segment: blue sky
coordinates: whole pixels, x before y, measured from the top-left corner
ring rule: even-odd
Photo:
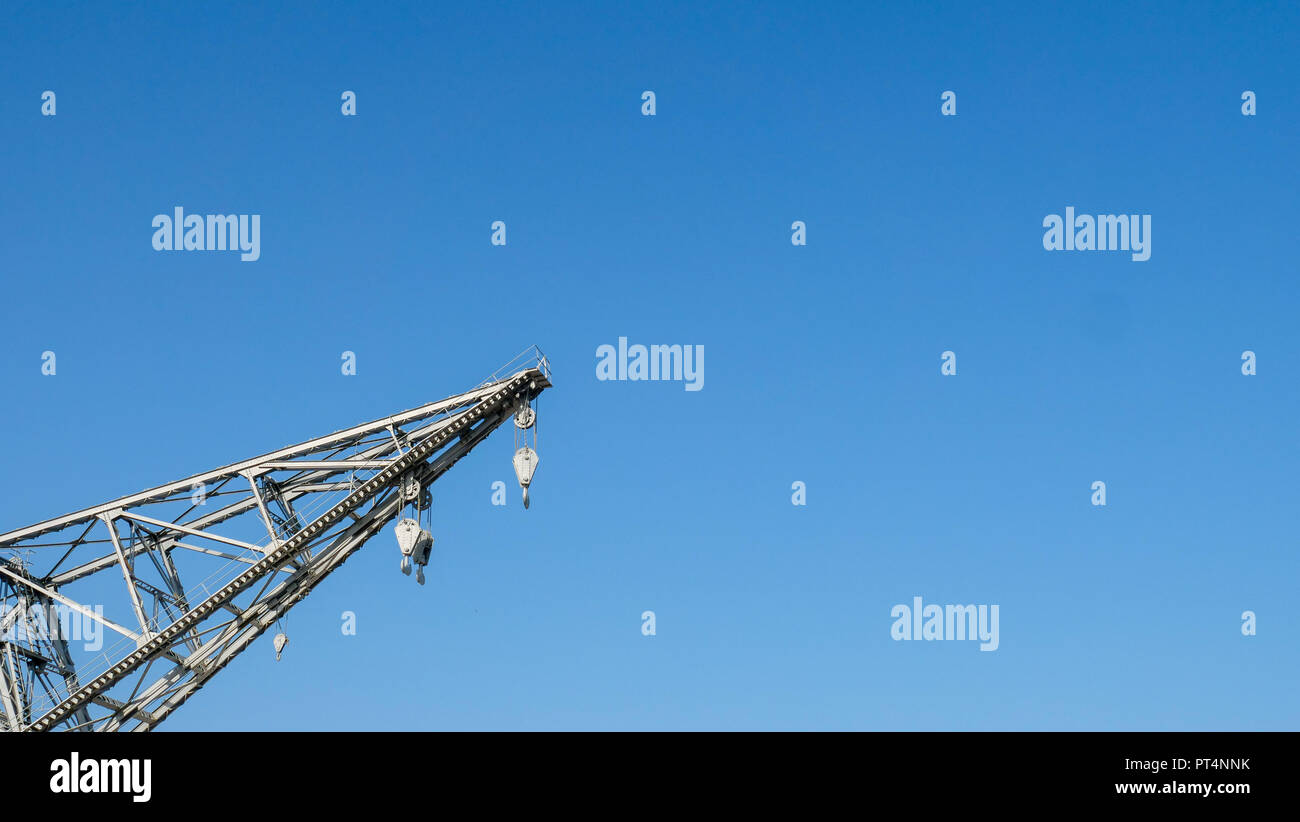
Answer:
[[[390,533],[369,544],[292,612],[282,661],[264,636],[162,727],[169,729],[1300,729],[1296,519],[1297,311],[1297,7],[1280,4],[1143,4],[1140,9],[1052,4],[491,4],[133,5],[17,3],[3,11],[0,260],[7,298],[0,312],[0,421],[9,433],[0,526],[7,530],[465,390],[534,342],[550,356],[556,387],[541,398],[541,463],[527,513],[511,480],[509,431],[498,432],[435,487],[435,555],[425,589],[400,575]],[[260,213],[261,257],[153,250],[151,218],[178,205],[192,213]],[[912,600],[1000,605],[1000,649],[982,654],[973,642],[894,642],[889,609]],[[1044,251],[1042,218],[1065,210],[1153,215],[1152,255]],[[597,382],[594,350],[618,341],[704,345],[705,390],[687,393],[680,382]],[[495,479],[511,485],[509,506],[489,505]],[[940,116],[942,91],[957,92],[958,116]],[[507,246],[488,243],[492,220],[507,222]],[[957,352],[958,375],[940,376],[942,351]],[[43,90],[57,92],[57,116],[39,115]],[[340,115],[342,91],[357,92],[357,117]],[[790,244],[791,221],[807,222],[807,246]],[[357,376],[340,375],[342,351],[357,352]],[[41,376],[42,351],[57,352],[58,375]],[[1258,635],[1241,635],[1242,611],[1257,612]],[[1107,482],[1107,506],[1090,505],[1093,481]],[[1258,375],[1240,374],[1245,349],[1258,353]],[[357,613],[357,636],[340,634],[342,611]],[[791,505],[791,482],[807,483],[807,506]],[[642,637],[640,614],[656,612],[657,636]],[[1245,89],[1257,93],[1258,116],[1240,114]],[[645,89],[658,95],[654,118],[639,113]]]

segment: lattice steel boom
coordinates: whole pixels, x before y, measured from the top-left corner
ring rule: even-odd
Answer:
[[[526,442],[536,438],[535,399],[550,383],[546,359],[534,348],[509,376],[491,378],[472,391],[0,535],[0,729],[18,731],[79,730],[149,730],[154,728],[408,506],[427,507],[429,486],[505,421],[513,419],[516,435],[515,469],[526,492],[538,455]],[[418,518],[398,524],[403,572],[409,572],[411,557],[422,571],[432,540],[419,538]],[[114,640],[91,653],[74,641],[77,627]]]

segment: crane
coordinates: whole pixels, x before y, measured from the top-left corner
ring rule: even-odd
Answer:
[[[433,539],[419,522],[430,506],[430,486],[508,419],[514,421],[516,450],[512,461],[525,496],[538,463],[536,398],[551,385],[548,360],[533,346],[470,391],[193,476],[0,534],[0,730],[37,732],[54,730],[147,731],[156,727],[368,541],[405,512],[396,529],[403,573],[415,563],[421,584]],[[273,639],[278,659],[288,639],[282,630]]]

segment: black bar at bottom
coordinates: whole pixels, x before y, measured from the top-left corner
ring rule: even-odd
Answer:
[[[493,808],[593,808],[617,816],[624,807],[683,809],[705,802],[737,806],[792,802],[866,810],[896,803],[915,808],[1001,809],[1067,806],[1161,809],[1177,814],[1194,806],[1222,814],[1260,803],[1289,807],[1297,762],[1295,733],[488,733],[161,733],[134,735],[70,734],[0,734],[0,754],[10,798],[50,808],[133,807],[203,804],[209,811],[245,813],[244,801],[253,796],[319,810],[410,792],[450,809],[458,799]]]

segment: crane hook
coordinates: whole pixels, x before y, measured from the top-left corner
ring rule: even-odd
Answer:
[[[536,451],[526,446],[517,451],[513,459],[513,463],[518,482],[523,490],[523,500],[525,508],[529,507],[530,498],[528,492],[529,486],[539,461]]]

